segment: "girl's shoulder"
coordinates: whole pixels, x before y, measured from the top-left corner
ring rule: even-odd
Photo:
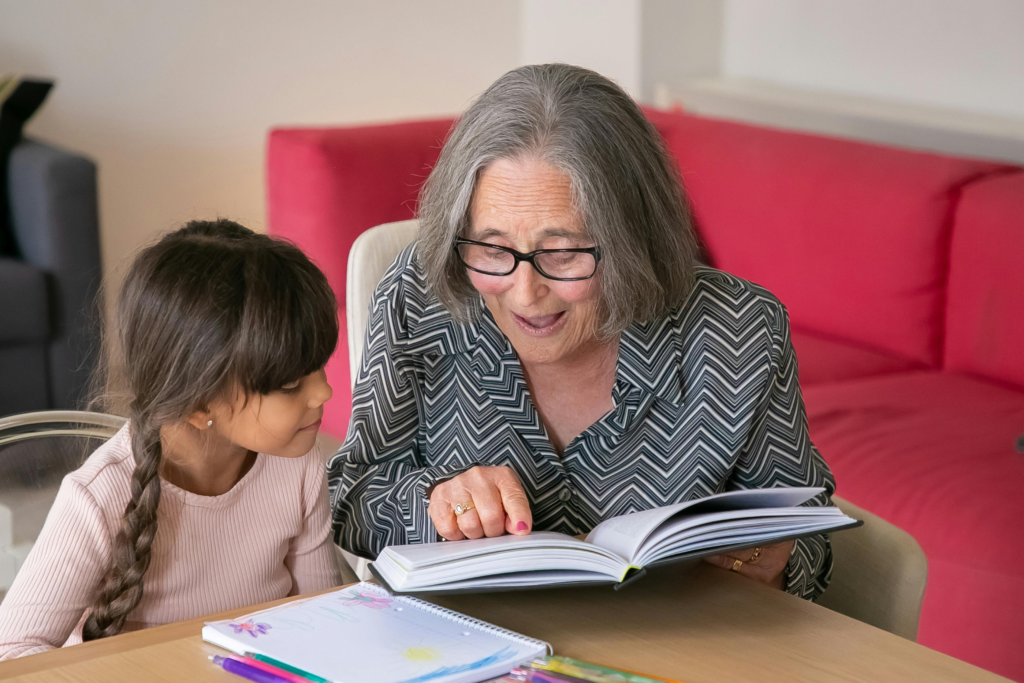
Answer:
[[[131,453],[127,424],[118,433],[90,454],[80,467],[64,477],[55,505],[61,504],[71,506],[87,517],[98,517],[112,534],[116,529],[130,496],[130,486],[134,463]]]
[[[114,436],[94,451],[79,468],[66,476],[64,481],[72,481],[96,495],[115,490],[122,490],[127,497],[130,479],[134,468],[127,422]]]

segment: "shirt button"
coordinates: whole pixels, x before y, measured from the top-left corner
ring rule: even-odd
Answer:
[[[573,497],[573,493],[571,489],[567,488],[563,488],[558,495],[559,499],[563,502],[567,502]]]

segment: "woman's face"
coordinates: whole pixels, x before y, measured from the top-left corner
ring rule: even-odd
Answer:
[[[582,222],[573,207],[570,180],[562,171],[542,161],[530,159],[496,161],[486,168],[478,180],[470,210],[471,226],[467,239],[508,247],[526,253],[539,249],[582,248],[595,246],[583,233]],[[600,290],[599,274],[587,280],[565,282],[546,279],[527,262],[521,262],[512,274],[505,276],[486,275],[466,269],[472,284],[480,293],[499,327],[508,338],[523,362],[536,364],[563,361],[595,341]]]

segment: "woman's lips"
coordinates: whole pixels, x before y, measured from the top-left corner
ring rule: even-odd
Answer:
[[[558,331],[564,323],[565,317],[565,310],[557,313],[539,316],[523,316],[513,313],[511,315],[515,321],[523,331],[532,336],[548,336]]]
[[[300,431],[309,431],[314,430],[319,428],[322,422],[322,417],[309,425],[300,429]]]

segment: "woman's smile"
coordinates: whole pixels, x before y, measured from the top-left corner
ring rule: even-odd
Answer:
[[[556,313],[537,316],[525,316],[510,312],[511,316],[524,332],[532,336],[541,337],[551,336],[557,333],[564,325],[567,315],[567,311],[561,311]]]

